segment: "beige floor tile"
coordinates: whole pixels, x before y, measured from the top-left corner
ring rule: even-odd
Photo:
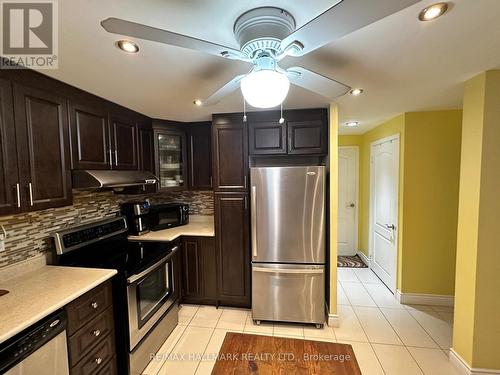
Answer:
[[[338,268],[337,271],[338,280],[343,281],[360,282],[360,281],[356,276],[356,275],[352,269],[353,268],[347,268],[341,267],[343,268]]]
[[[191,326],[204,327],[215,328],[222,313],[223,309],[217,309],[212,306],[200,306],[195,314],[192,319],[190,323]]]
[[[444,318],[439,315],[439,313],[433,310],[415,310],[409,310],[410,314],[416,319],[425,330],[438,344],[440,348],[445,349],[449,349],[452,344],[452,332],[453,328]]]
[[[412,346],[428,348],[439,348],[436,343],[427,333],[410,313],[405,309],[398,309],[382,308],[381,310],[395,331],[406,346]]]
[[[273,335],[275,336],[288,337],[290,336],[295,337],[299,337],[303,338],[304,336],[304,326],[300,324],[284,323],[275,323],[274,326]]]
[[[337,285],[337,303],[339,304],[346,305],[350,305],[350,303],[348,299],[340,282],[338,282]]]
[[[248,315],[244,329],[244,333],[253,333],[265,335],[273,335],[273,330],[274,324],[271,322],[263,322],[262,321],[260,325],[255,324],[252,317],[251,312]]]
[[[354,310],[370,342],[401,345],[402,343],[391,326],[378,308],[354,306]]]
[[[426,375],[432,375],[436,374],[443,375],[459,375],[459,373],[453,366],[450,362],[447,356],[439,349],[417,348],[408,347],[408,349],[415,360]]]
[[[193,317],[197,311],[199,307],[198,305],[181,305],[178,316],[179,322],[179,324],[186,325],[188,325]]]
[[[319,329],[313,326],[304,326],[303,330],[304,332],[304,338],[311,340],[320,341],[335,342],[336,340],[335,335],[333,329],[325,324],[321,329]]]
[[[337,341],[347,340],[350,341],[356,341],[367,342],[368,340],[362,328],[360,323],[351,306],[343,305],[338,305],[339,327],[333,327],[334,332],[337,339]]]
[[[383,368],[386,375],[419,375],[423,374],[421,370],[406,348],[403,346],[376,344],[372,344],[373,349]]]
[[[343,341],[340,343],[350,344],[352,347],[359,366],[361,371],[363,375],[383,375],[384,373],[380,364],[370,344],[369,343],[365,343],[349,341]]]
[[[408,310],[411,311],[417,310],[418,311],[435,311],[433,307],[433,306],[426,305],[408,304],[404,304],[403,307]]]
[[[178,341],[171,353],[169,358],[162,367],[157,375],[181,374],[186,375],[195,374],[196,370],[201,359],[210,340],[214,330],[211,328],[188,326]]]
[[[436,311],[451,312],[453,313],[454,311],[454,307],[450,306],[432,306],[432,309]]]
[[[378,284],[382,285],[382,281],[378,278],[372,270],[368,268],[354,268],[353,270],[358,279],[363,283],[371,283]]]
[[[216,328],[222,329],[226,329],[236,331],[243,331],[245,327],[246,321],[249,314],[249,310],[224,308],[220,317],[217,324]]]
[[[196,375],[207,375],[211,374],[212,369],[215,364],[217,357],[224,340],[225,336],[228,331],[223,329],[215,329],[205,350],[203,358],[199,364],[196,371]]]
[[[453,326],[454,318],[454,312],[450,311],[436,311],[438,315],[442,317],[446,322],[452,326]]]
[[[351,305],[356,306],[370,306],[375,307],[377,306],[373,300],[370,296],[365,288],[362,283],[348,282],[340,282],[348,299]]]
[[[381,284],[363,284],[372,298],[379,307],[397,308],[404,309],[404,306],[399,303],[393,294],[389,291],[385,285]]]
[[[173,349],[184,332],[187,326],[181,325],[177,325],[174,329],[170,335],[158,351],[153,359],[146,368],[143,373],[143,375],[156,375],[167,359],[168,354],[170,354]]]

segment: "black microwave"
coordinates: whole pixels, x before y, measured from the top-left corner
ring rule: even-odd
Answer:
[[[169,204],[156,204],[150,206],[148,217],[150,230],[155,231],[174,227],[184,225],[189,223],[189,205],[182,203],[171,203]]]

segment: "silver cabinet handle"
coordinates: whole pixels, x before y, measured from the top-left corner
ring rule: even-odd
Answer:
[[[95,335],[93,336],[98,337],[101,333],[102,332],[98,329],[92,331],[92,335]]]
[[[115,156],[115,166],[118,166],[118,153],[116,148],[114,152]]]
[[[251,217],[252,245],[252,255],[255,259],[256,258],[258,253],[257,248],[257,230],[256,223],[257,225],[256,218],[256,186],[252,186],[251,191]]]
[[[16,185],[16,191],[17,203],[17,207],[20,208],[21,206],[20,189],[20,185],[18,182]]]
[[[90,305],[93,309],[97,309],[99,305],[98,304],[98,303],[94,301],[94,303],[93,301]]]
[[[97,365],[100,365],[102,362],[104,360],[100,357],[99,357],[94,360]]]
[[[132,276],[127,279],[127,285],[134,283],[139,280],[146,276],[156,269],[163,265],[172,258],[175,253],[179,250],[179,246],[174,246],[169,254],[163,258],[159,260],[159,261],[140,273]]]
[[[112,166],[112,151],[113,150],[109,149],[109,165]]]
[[[245,174],[244,179],[244,186],[246,189],[247,185],[247,177]]]
[[[324,273],[324,269],[285,269],[271,268],[253,267],[252,270],[256,272],[271,273],[293,274],[319,274]]]
[[[28,185],[29,190],[30,204],[32,206],[34,205],[33,198],[33,193],[32,184],[31,181]]]

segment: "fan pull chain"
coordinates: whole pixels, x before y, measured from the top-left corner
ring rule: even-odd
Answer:
[[[285,119],[283,117],[283,103],[281,103],[280,106],[280,115],[279,124],[283,124],[285,121]]]
[[[243,118],[243,122],[247,122],[246,109],[246,101],[243,97],[243,103],[244,111]]]

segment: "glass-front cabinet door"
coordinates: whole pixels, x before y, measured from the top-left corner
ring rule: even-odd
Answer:
[[[156,130],[155,133],[156,148],[155,152],[156,156],[157,176],[159,180],[159,185],[160,189],[184,189],[187,185],[187,175],[186,170],[187,166],[186,153],[186,141],[184,132]]]

